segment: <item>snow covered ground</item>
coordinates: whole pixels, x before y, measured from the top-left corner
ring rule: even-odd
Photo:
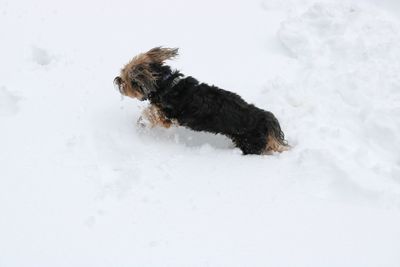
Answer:
[[[400,263],[400,4],[397,0],[334,1],[292,0],[211,1],[158,0],[142,1],[56,1],[0,0],[0,267],[33,266],[312,266],[382,266],[399,267]],[[201,80],[239,93],[245,99],[273,112],[279,119],[293,150],[270,156],[243,156],[226,138],[179,128],[142,130],[136,127],[136,121],[146,104],[130,99],[122,99],[111,83],[121,66],[136,54],[158,45],[181,48],[179,58],[170,64]]]

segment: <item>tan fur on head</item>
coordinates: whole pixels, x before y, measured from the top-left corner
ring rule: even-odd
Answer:
[[[136,56],[128,63],[124,66],[119,77],[114,78],[114,82],[119,88],[120,92],[124,95],[142,99],[148,94],[155,91],[157,73],[152,72],[150,65],[153,64],[163,64],[166,60],[174,58],[178,55],[178,48],[170,48],[156,47],[144,53],[142,53]]]

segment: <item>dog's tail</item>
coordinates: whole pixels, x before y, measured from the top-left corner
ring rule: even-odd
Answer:
[[[285,139],[285,136],[282,130],[278,121],[274,115],[272,113],[268,112],[268,122],[267,141],[265,150],[266,154],[272,151],[277,152],[281,152],[286,151],[290,149],[290,147]]]

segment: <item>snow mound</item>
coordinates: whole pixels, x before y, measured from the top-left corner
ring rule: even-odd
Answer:
[[[17,114],[19,110],[18,103],[19,99],[21,98],[15,95],[4,87],[0,87],[0,116],[9,116]]]
[[[319,168],[324,165],[331,174],[335,170],[342,171],[348,183],[355,182],[371,192],[388,193],[393,196],[398,195],[400,176],[400,155],[397,150],[400,145],[400,85],[400,64],[393,58],[400,58],[400,28],[388,15],[379,13],[367,6],[360,7],[354,4],[330,3],[313,4],[306,12],[282,22],[278,33],[279,39],[295,59],[291,62],[298,65],[296,74],[279,79],[270,84],[268,94],[272,94],[285,106],[289,106],[286,112],[287,130],[298,150],[299,162],[306,162]]]

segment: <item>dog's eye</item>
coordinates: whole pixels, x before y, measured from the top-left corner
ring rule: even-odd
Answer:
[[[139,87],[139,84],[135,81],[134,80],[132,81],[131,82],[132,87]]]
[[[132,83],[131,84],[132,88],[136,88],[136,90],[143,91],[142,86],[140,83],[134,80],[130,82]]]

